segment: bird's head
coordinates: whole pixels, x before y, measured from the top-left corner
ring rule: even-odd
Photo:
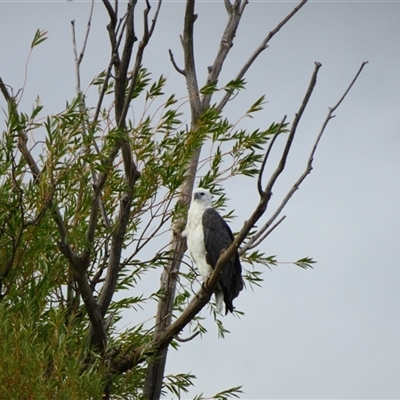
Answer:
[[[212,206],[212,196],[210,192],[206,189],[200,187],[193,190],[192,201],[205,206],[205,207],[209,207]]]

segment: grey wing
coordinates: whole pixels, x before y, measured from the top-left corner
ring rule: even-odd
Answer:
[[[206,259],[208,264],[214,268],[221,254],[221,251],[227,249],[233,241],[233,235],[229,227],[225,221],[214,208],[209,208],[204,211],[202,218],[203,229],[206,252]],[[238,253],[236,252],[224,269],[221,275],[219,282],[224,293],[224,300],[226,307],[226,312],[229,311],[233,312],[233,299],[237,297],[243,288],[242,270]]]
[[[202,220],[207,262],[209,264],[214,268],[220,256],[222,250],[229,247],[233,240],[233,236],[229,227],[225,221],[215,209],[211,208],[207,208],[202,215]]]

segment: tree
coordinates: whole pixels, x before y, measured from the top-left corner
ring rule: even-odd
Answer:
[[[282,221],[281,212],[311,170],[314,154],[327,124],[361,72],[364,62],[338,104],[329,109],[304,169],[278,207],[260,227],[256,227],[268,209],[274,185],[284,169],[299,124],[313,91],[321,64],[316,62],[302,103],[290,124],[285,117],[267,127],[249,131],[224,115],[227,102],[239,99],[247,71],[275,35],[307,3],[303,0],[269,33],[231,81],[220,83],[221,72],[247,5],[247,1],[224,2],[228,19],[214,62],[203,85],[198,82],[194,49],[195,1],[186,1],[182,38],[183,64],[182,69],[169,49],[171,61],[187,86],[187,100],[164,93],[166,77],[153,78],[145,61],[146,48],[154,33],[162,4],[160,0],[153,11],[149,2],[144,5],[143,30],[140,35],[135,26],[137,1],[129,0],[122,16],[118,5],[102,0],[110,20],[108,27],[112,55],[108,65],[89,85],[98,89],[97,104],[88,104],[82,88],[80,68],[84,58],[93,10],[93,1],[82,48],[79,52],[73,21],[72,26],[77,88],[76,95],[59,114],[43,116],[39,99],[30,113],[23,112],[19,105],[21,96],[0,79],[0,88],[7,105],[6,128],[2,136],[0,157],[1,179],[0,223],[1,231],[0,309],[3,317],[0,324],[2,362],[0,376],[9,398],[135,398],[158,399],[163,389],[179,395],[191,384],[192,376],[185,373],[163,381],[169,344],[177,347],[183,327],[191,323],[194,334],[205,333],[197,314],[209,301],[225,263],[238,247],[243,261],[251,266],[244,275],[249,284],[260,284],[259,271],[252,269],[256,264],[275,265],[277,260],[256,249]],[[187,208],[200,166],[207,171],[201,175],[200,185],[211,189],[216,197],[216,207],[223,211],[228,204],[222,181],[242,176],[256,181],[260,201],[235,237],[234,243],[222,254],[210,280],[196,292],[191,286],[198,280],[194,268],[185,268],[184,254],[187,246],[181,234],[185,224]],[[150,331],[143,324],[118,332],[117,325],[125,308],[136,309],[148,298],[158,302],[157,316]],[[147,297],[141,293],[140,280],[151,268],[161,272],[161,286]],[[269,178],[265,179],[265,168],[275,144],[280,139],[285,140],[284,149]],[[249,117],[261,110],[264,100],[261,96],[241,117]],[[37,30],[31,46],[32,50],[47,38],[47,32]],[[131,106],[143,112],[136,122],[127,115]],[[304,258],[295,262],[302,268],[312,267],[313,259]],[[215,396],[225,398],[238,392],[237,387]],[[211,145],[210,156],[201,158],[201,149]],[[215,312],[215,320],[223,335],[225,327]],[[191,124],[183,126],[188,114]]]

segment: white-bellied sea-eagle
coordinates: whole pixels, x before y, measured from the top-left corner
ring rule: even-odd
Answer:
[[[212,206],[212,196],[208,190],[201,188],[196,188],[193,192],[192,198],[188,214],[188,218],[186,228],[182,235],[187,238],[187,243],[191,258],[195,263],[202,278],[205,281],[210,277],[221,254],[221,251],[228,249],[233,240],[233,235],[228,225],[218,212]],[[228,311],[233,312],[233,299],[235,299],[243,288],[242,269],[239,257],[237,250],[235,254],[225,266],[219,280],[215,293],[217,308],[218,312],[222,311],[223,301],[225,304],[225,315]]]

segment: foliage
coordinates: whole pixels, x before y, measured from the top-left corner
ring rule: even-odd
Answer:
[[[78,399],[101,398],[106,383],[104,369],[101,364],[100,360],[95,361],[89,369],[82,369],[80,358],[83,350],[82,339],[85,333],[85,323],[67,322],[67,315],[59,308],[50,308],[49,303],[45,301],[47,287],[49,279],[44,278],[34,284],[33,279],[24,285],[14,286],[26,290],[20,302],[12,305],[5,302],[0,303],[0,310],[2,317],[0,321],[0,335],[1,339],[0,352],[1,360],[0,369],[1,383],[0,394],[2,399],[43,399],[48,398],[71,399]],[[11,292],[8,297],[14,299]]]
[[[51,392],[59,398],[99,398],[106,382],[101,366],[96,363],[81,373],[82,340],[85,335],[88,319],[67,261],[58,249],[57,226],[53,217],[57,205],[68,233],[68,240],[75,251],[81,252],[90,247],[93,256],[87,274],[92,291],[99,292],[108,260],[111,236],[118,223],[118,206],[124,191],[123,172],[117,159],[110,169],[104,162],[104,155],[119,138],[119,130],[110,123],[112,108],[102,110],[103,122],[93,121],[93,108],[81,109],[81,98],[77,97],[67,104],[66,109],[55,115],[41,116],[41,105],[37,104],[30,114],[9,112],[1,143],[2,194],[1,209],[1,257],[8,273],[2,275],[1,312],[7,317],[1,320],[2,382],[9,382],[15,393],[14,398],[24,398],[27,386],[30,393],[28,398],[47,398]],[[257,151],[274,133],[274,126],[262,131],[249,132],[236,129],[211,105],[201,117],[202,129],[197,133],[183,131],[178,104],[170,95],[163,104],[160,118],[150,118],[150,112],[135,126],[131,120],[129,141],[135,160],[140,167],[141,178],[137,183],[115,293],[140,288],[140,276],[152,268],[162,268],[170,256],[164,249],[169,239],[164,233],[168,228],[167,223],[185,212],[185,208],[178,207],[175,199],[177,191],[185,180],[186,166],[195,148],[208,141],[215,147],[214,155],[203,161],[208,170],[200,182],[220,195],[215,202],[218,208],[225,208],[227,200],[218,181],[237,175],[255,176],[262,156]],[[106,171],[109,175],[103,191],[102,201],[109,223],[99,218],[94,243],[88,243],[86,236],[92,201],[92,177]],[[31,137],[30,147],[42,146],[37,166],[41,172],[37,179],[29,173],[27,162],[17,151],[22,131]],[[145,96],[146,100],[165,96],[163,90],[166,80],[162,77],[152,82],[149,72],[142,68],[135,97]],[[147,299],[142,295],[132,296],[125,294],[120,300],[113,301],[109,310],[112,321],[109,329],[113,329],[124,308],[135,309]],[[115,336],[110,346],[139,345],[149,340],[142,326]],[[165,388],[177,395],[192,381],[184,375],[166,377]],[[131,379],[135,388],[142,386],[137,372],[128,376],[124,383],[115,382],[116,394],[132,393]],[[176,297],[176,311],[181,310],[193,291],[184,289]],[[192,272],[180,275],[182,289],[191,285],[197,275]],[[152,259],[146,260],[141,255],[145,247],[155,248],[161,242]],[[226,332],[221,321],[215,318],[222,336]],[[23,379],[15,382],[23,369]],[[96,141],[99,152],[90,144]],[[92,82],[98,85],[100,77]],[[158,298],[156,292],[149,296]]]
[[[119,129],[111,123],[113,108],[103,108],[101,121],[94,121],[92,108],[81,108],[82,97],[77,97],[67,104],[66,109],[55,115],[42,116],[39,101],[30,114],[9,111],[1,143],[2,194],[1,209],[1,257],[7,270],[2,279],[2,315],[9,316],[1,321],[3,362],[2,382],[13,382],[18,371],[30,366],[19,385],[12,385],[20,399],[26,387],[32,387],[31,398],[49,397],[44,393],[57,392],[59,397],[81,398],[98,397],[105,384],[100,365],[95,364],[81,374],[80,356],[85,352],[81,342],[87,327],[88,319],[68,262],[58,248],[57,227],[54,217],[57,206],[68,233],[68,241],[75,251],[81,252],[90,247],[92,258],[87,274],[90,286],[96,293],[100,290],[108,261],[111,236],[118,224],[118,205],[123,195],[125,182],[119,159],[114,162],[111,168],[104,163],[104,156],[120,137]],[[109,329],[113,330],[124,308],[135,309],[148,299],[142,295],[132,296],[125,291],[133,288],[140,291],[140,276],[150,269],[164,267],[170,255],[164,248],[168,243],[167,224],[186,212],[176,202],[176,194],[186,178],[186,167],[194,149],[208,141],[214,149],[213,154],[200,162],[207,171],[201,179],[201,185],[211,188],[216,196],[215,206],[221,210],[227,208],[227,199],[220,182],[238,175],[257,176],[262,157],[262,147],[276,132],[276,124],[264,130],[248,131],[236,127],[211,105],[200,118],[202,126],[196,133],[183,130],[179,103],[170,95],[164,95],[165,78],[161,77],[153,81],[149,72],[142,67],[134,97],[144,96],[145,100],[165,97],[158,119],[151,116],[152,108],[145,102],[144,117],[135,125],[129,120],[129,141],[135,161],[140,168],[141,178],[137,181],[115,293],[126,293],[110,304],[109,313],[112,318]],[[97,223],[95,241],[89,244],[86,236],[91,210],[93,177],[107,171],[108,178],[103,190],[102,201],[107,220],[100,218]],[[37,166],[41,173],[36,179],[29,172],[27,162],[18,151],[21,132],[31,137],[30,148],[41,147]],[[194,291],[189,289],[198,275],[192,270],[179,276],[181,288],[175,299],[175,311],[181,311]],[[139,345],[147,342],[149,337],[142,326],[115,336],[110,346]],[[165,388],[177,395],[191,382],[184,375],[166,377]],[[126,393],[130,378],[140,388],[137,372],[114,385],[117,394]],[[257,271],[250,271],[244,276],[252,283],[260,282]],[[143,249],[156,248],[153,259],[142,258]],[[220,319],[215,317],[221,336],[227,333]],[[101,73],[91,84],[96,85],[103,83]],[[150,297],[159,297],[155,291]],[[197,328],[205,332],[200,323]]]

